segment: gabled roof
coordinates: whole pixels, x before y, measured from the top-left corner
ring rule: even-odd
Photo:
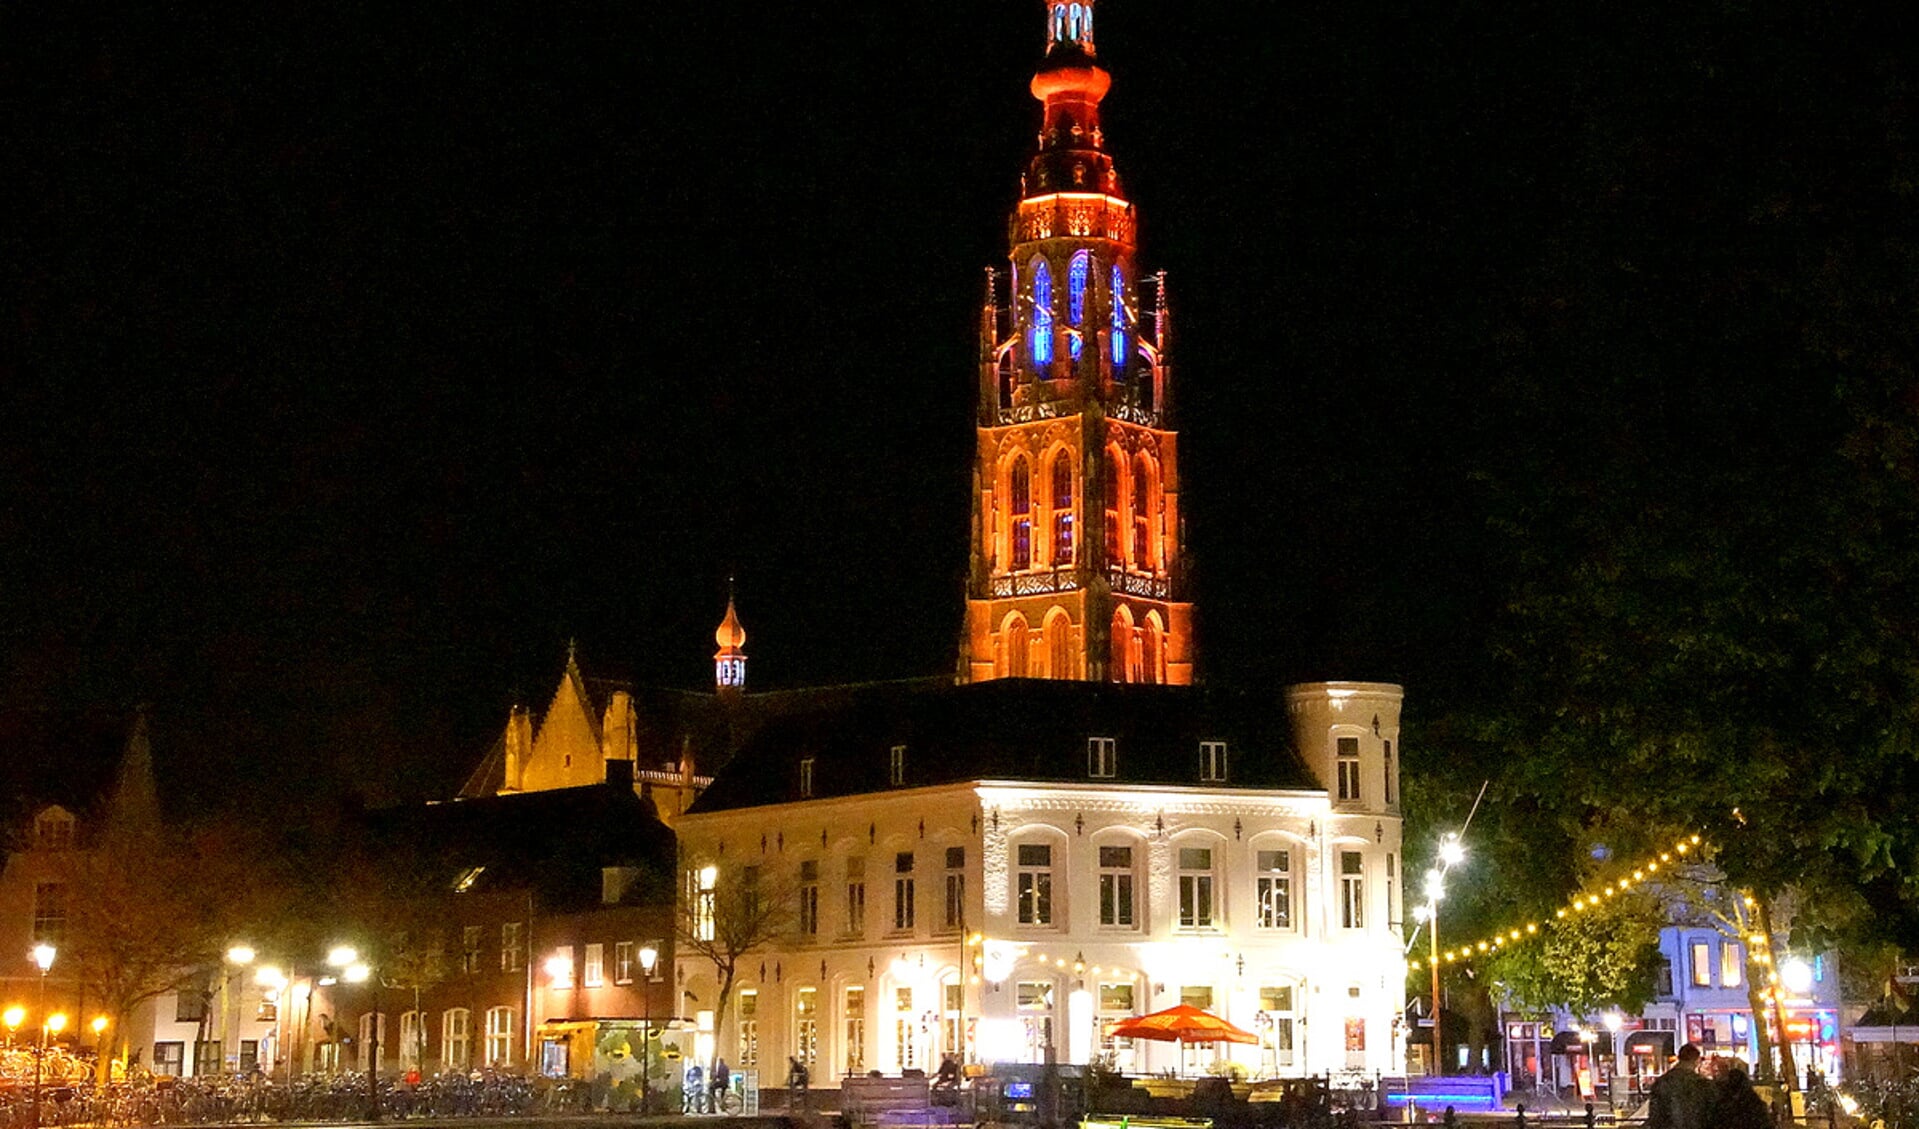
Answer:
[[[1186,786],[1225,790],[1324,791],[1295,753],[1284,704],[1191,688],[1045,680],[1001,679],[957,687],[949,681],[884,684],[819,708],[767,720],[733,758],[691,809],[695,813],[799,801],[798,766],[802,758],[812,758],[813,798],[889,791],[890,748],[905,745],[903,787],[990,780],[1106,785]],[[1229,747],[1226,782],[1201,780],[1199,743],[1222,740]],[[1094,779],[1088,775],[1088,738],[1113,738],[1117,764],[1113,777]]]
[[[0,806],[0,820],[11,826],[48,805],[57,804],[78,815],[97,812],[114,787],[133,726],[124,711],[92,711],[0,709]]]

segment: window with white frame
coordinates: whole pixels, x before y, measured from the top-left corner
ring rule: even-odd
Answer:
[[[1691,965],[1691,983],[1698,987],[1711,987],[1712,962],[1711,941],[1704,939],[1695,939],[1690,943]]]
[[[1385,858],[1385,868],[1387,911],[1387,920],[1389,927],[1397,927],[1399,920],[1397,912],[1397,893],[1398,889],[1396,855],[1389,852]]]
[[[895,745],[890,748],[889,783],[894,786],[900,786],[904,785],[906,745]]]
[[[1213,850],[1205,847],[1182,847],[1177,850],[1179,902],[1179,925],[1183,928],[1211,928],[1215,921],[1215,881],[1213,871]]]
[[[843,992],[843,1021],[846,1067],[849,1073],[855,1073],[865,1070],[865,990],[863,986],[849,986]]]
[[[1364,857],[1361,851],[1339,851],[1341,911],[1341,927],[1348,929],[1362,929],[1365,924],[1365,898]]]
[[[716,894],[718,871],[716,866],[708,865],[687,871],[687,892],[692,911],[692,932],[698,940],[712,940],[715,934]]]
[[[1200,743],[1201,780],[1207,782],[1225,782],[1228,777],[1227,754],[1226,742],[1208,741]]]
[[[797,902],[797,914],[798,932],[805,938],[817,937],[819,930],[819,868],[817,860],[804,860],[799,865],[799,884]]]
[[[919,1021],[915,1013],[914,992],[911,986],[897,986],[895,990],[895,1045],[897,1053],[897,1069],[902,1072],[918,1067]]]
[[[915,855],[910,851],[896,853],[895,876],[895,911],[894,932],[910,932],[914,929],[916,896],[914,871]]]
[[[1294,893],[1291,849],[1256,850],[1256,895],[1257,925],[1262,928],[1277,929],[1292,929],[1294,924]]]
[[[635,948],[633,941],[618,941],[615,947],[615,984],[631,984],[634,964]]]
[[[962,846],[945,847],[944,857],[945,865],[942,928],[947,931],[957,931],[963,929],[965,916],[965,861],[966,848]]]
[[[513,1007],[500,1006],[487,1009],[486,1017],[485,1065],[495,1067],[511,1066],[513,1060],[512,1051],[514,1040],[515,1014]]]
[[[1087,745],[1088,759],[1088,776],[1095,778],[1111,778],[1116,776],[1116,740],[1112,738],[1095,737],[1088,739]]]
[[[1041,843],[1025,843],[1016,845],[1016,889],[1018,922],[1023,925],[1050,926],[1053,921],[1052,891],[1053,887],[1052,846]]]
[[[501,970],[511,972],[521,969],[523,962],[523,923],[516,921],[503,923],[501,931]]]
[[[596,988],[604,985],[604,945],[600,943],[587,943],[585,947],[584,965],[582,972],[582,986],[589,988]]]
[[[1359,752],[1359,741],[1357,737],[1339,737],[1336,741],[1336,798],[1341,801],[1359,801],[1361,797],[1361,786]]]
[[[483,949],[484,926],[464,926],[462,933],[462,971],[466,973],[478,973],[484,964]]]
[[[1279,985],[1260,988],[1260,1017],[1257,1023],[1261,1040],[1275,1055],[1276,1065],[1283,1067],[1295,1065],[1294,990],[1292,985]]]
[[[371,1067],[371,1056],[375,1053],[375,1044],[384,1049],[388,1044],[388,1035],[385,1022],[386,1014],[382,1012],[361,1014],[359,1022],[359,1069],[365,1071]],[[212,1064],[212,1072],[217,1073],[219,1069],[219,1056],[216,1050]],[[196,1063],[196,1073],[200,1069]],[[217,1048],[217,1041],[212,1045]]]
[[[419,1069],[422,1064],[424,1045],[423,1013],[419,1011],[405,1011],[400,1016],[400,1041],[399,1055],[401,1063],[406,1069]]]
[[[573,946],[567,945],[555,950],[553,956],[544,963],[550,979],[550,986],[556,989],[572,989],[575,985],[575,963]]]
[[[811,1071],[818,1062],[818,989],[810,987],[798,989],[795,995],[795,1020],[793,1030],[794,1047],[792,1057],[796,1058]]]
[[[863,937],[865,925],[865,870],[863,858],[848,858],[845,867],[845,908],[844,935],[848,937]]]
[[[759,994],[757,989],[744,989],[740,992],[737,1010],[739,1039],[738,1064],[743,1068],[752,1068],[758,1065],[757,1004]]]
[[[1099,871],[1100,925],[1108,927],[1129,928],[1136,927],[1134,849],[1131,845],[1105,845],[1097,848]]]
[[[439,1069],[467,1069],[472,1061],[472,1013],[464,1008],[447,1008],[439,1017]]]

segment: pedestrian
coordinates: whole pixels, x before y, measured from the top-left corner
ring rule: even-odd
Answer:
[[[683,1100],[684,1112],[693,1113],[701,1112],[705,1096],[703,1086],[704,1073],[697,1062],[692,1062],[686,1068],[683,1084]]]
[[[804,1063],[796,1057],[789,1056],[788,1099],[789,1110],[807,1113],[809,1073]]]
[[[1763,1098],[1756,1092],[1743,1064],[1730,1064],[1718,1088],[1711,1114],[1709,1129],[1768,1129],[1771,1124],[1770,1110]]]
[[[711,1075],[710,1090],[711,1097],[710,1110],[715,1113],[722,1112],[724,1108],[722,1099],[730,1084],[730,1069],[724,1058],[716,1056]]]
[[[1679,1050],[1676,1063],[1656,1080],[1650,1090],[1650,1102],[1646,1129],[1711,1129],[1709,1121],[1715,1096],[1715,1086],[1699,1074],[1700,1052],[1694,1044],[1686,1043]]]

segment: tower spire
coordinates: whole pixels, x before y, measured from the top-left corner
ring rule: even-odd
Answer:
[[[1010,677],[1185,683],[1193,678],[1192,605],[1186,599],[1177,459],[1162,297],[1150,308],[1140,300],[1136,211],[1124,195],[1098,117],[1112,78],[1095,60],[1093,0],[1045,0],[1047,48],[1029,87],[1042,106],[1040,131],[1010,226],[1010,271],[1005,308],[990,293],[982,311],[973,542],[961,677],[970,680]]]
[[[715,632],[715,640],[718,647],[715,656],[715,669],[716,687],[722,694],[743,692],[746,658],[743,647],[747,637],[738,617],[734,602],[732,577],[729,577],[729,596],[725,617]]]

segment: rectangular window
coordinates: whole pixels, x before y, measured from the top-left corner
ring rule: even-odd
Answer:
[[[1657,958],[1655,966],[1655,995],[1659,997],[1670,997],[1675,996],[1672,964],[1670,960],[1662,954]]]
[[[1213,1006],[1214,993],[1212,986],[1193,986],[1187,985],[1180,988],[1180,1001],[1184,1005],[1210,1011]]]
[[[955,931],[963,929],[965,917],[965,846],[945,848],[944,899],[942,925],[944,930]]]
[[[62,882],[36,883],[34,905],[33,936],[36,941],[57,944],[61,941],[67,916],[67,888]]]
[[[620,941],[616,943],[615,962],[615,984],[631,984],[634,964],[634,943],[630,941]]]
[[[864,934],[865,885],[863,857],[846,860],[845,907],[845,925],[844,934],[849,937],[858,937]]]
[[[1051,847],[1045,844],[1021,844],[1016,847],[1017,872],[1018,920],[1021,925],[1051,926],[1052,922],[1052,892]]]
[[[849,987],[845,989],[843,1010],[847,1071],[851,1073],[863,1071],[865,1067],[865,989],[861,987]]]
[[[1209,782],[1223,782],[1227,780],[1227,745],[1223,742],[1200,742],[1201,768],[1201,780]]]
[[[798,765],[799,785],[799,794],[801,798],[811,798],[814,793],[814,772],[815,758],[807,757],[800,760]]]
[[[402,1065],[409,1069],[420,1068],[424,1042],[424,1034],[421,1023],[423,1017],[421,1012],[409,1010],[401,1013],[399,1055]]]
[[[462,932],[462,957],[461,970],[469,974],[479,972],[483,966],[483,926],[465,926]]]
[[[943,983],[941,992],[942,998],[941,1032],[943,1045],[951,1053],[956,1053],[963,1044],[962,1018],[963,1014],[964,988],[960,983]]]
[[[1133,927],[1136,923],[1134,907],[1135,877],[1133,867],[1133,848],[1126,846],[1103,846],[1098,848],[1100,904],[1100,925],[1114,927]]]
[[[259,1040],[242,1040],[239,1045],[239,1070],[242,1075],[250,1075],[260,1066],[259,1059]]]
[[[600,943],[590,943],[585,946],[585,957],[582,975],[582,986],[589,988],[596,988],[604,985],[604,945]]]
[[[1397,929],[1399,922],[1396,899],[1397,894],[1396,855],[1389,853],[1385,857],[1386,872],[1387,922],[1389,927]]]
[[[897,1067],[902,1072],[918,1067],[918,1020],[914,1013],[914,993],[911,987],[895,988],[895,1043],[897,1051]]]
[[[222,1045],[220,1040],[204,1040],[195,1042],[193,1067],[195,1076],[206,1076],[217,1075],[222,1072]]]
[[[1364,927],[1365,917],[1364,857],[1360,851],[1340,851],[1341,893],[1341,923],[1343,928],[1359,929]]]
[[[1337,800],[1359,802],[1361,795],[1359,752],[1359,742],[1357,737],[1338,737],[1336,743]]]
[[[517,971],[521,969],[523,961],[522,944],[522,922],[504,922],[501,932],[501,971]]]
[[[1113,778],[1116,774],[1116,739],[1096,737],[1088,739],[1088,776],[1096,778]]]
[[[1054,985],[1049,981],[1022,981],[1017,984],[1016,1005],[1018,1010],[1027,1011],[1048,1010],[1052,1008]]]
[[[818,1027],[817,988],[804,988],[796,991],[795,1002],[794,1044],[793,1056],[808,1067],[809,1071],[818,1063]]]
[[[511,1065],[514,1036],[514,1009],[510,1007],[489,1008],[486,1014],[485,1066],[502,1067]]]
[[[152,1071],[157,1075],[177,1077],[182,1074],[184,1063],[184,1041],[164,1041],[153,1044]]]
[[[175,1022],[202,1022],[208,1014],[208,1002],[212,991],[205,980],[196,978],[181,986],[176,993]]]
[[[547,961],[546,966],[552,988],[565,990],[573,988],[575,984],[576,961],[573,946],[560,946]]]
[[[818,863],[815,859],[800,862],[797,912],[798,930],[803,937],[817,937],[819,930],[819,906]]]
[[[1180,848],[1178,852],[1179,872],[1179,925],[1184,928],[1211,928],[1214,923],[1214,877],[1212,873],[1212,852],[1210,848]]]
[[[741,990],[738,1003],[739,1041],[739,1065],[745,1068],[752,1068],[758,1065],[757,1009],[758,991],[754,989]]]
[[[1260,928],[1279,929],[1291,929],[1293,925],[1293,888],[1291,868],[1291,852],[1287,850],[1264,850],[1256,852],[1257,875],[1256,881],[1257,923]]]
[[[1391,806],[1395,801],[1395,782],[1393,742],[1388,740],[1383,743],[1384,763],[1383,790],[1384,803]]]
[[[1727,942],[1721,944],[1720,986],[1729,988],[1741,986],[1743,977],[1743,946]]]
[[[890,754],[889,777],[890,783],[894,786],[904,785],[906,745],[896,745],[891,747]]]
[[[696,938],[704,941],[713,939],[716,926],[717,866],[708,865],[687,872],[686,884],[688,901],[691,908],[691,929]]]
[[[914,873],[915,857],[912,852],[899,852],[896,856],[895,901],[895,914],[894,931],[899,932],[911,931],[915,924],[915,884]]]
[[[1711,942],[1704,940],[1695,940],[1690,944],[1691,960],[1691,982],[1695,987],[1711,987]]]

